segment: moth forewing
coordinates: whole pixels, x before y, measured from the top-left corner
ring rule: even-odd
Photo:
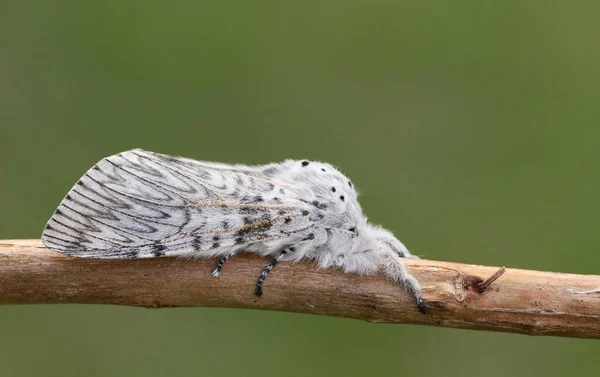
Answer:
[[[74,256],[88,258],[145,258],[193,253],[197,256],[204,252],[211,256],[227,253],[229,248],[242,248],[252,242],[279,239],[305,231],[312,226],[306,211],[306,204],[294,197],[294,191],[286,189],[271,179],[254,175],[251,169],[236,170],[189,163],[188,160],[139,150],[133,150],[106,158],[95,165],[80,179],[63,200],[47,224],[41,239],[47,247]]]

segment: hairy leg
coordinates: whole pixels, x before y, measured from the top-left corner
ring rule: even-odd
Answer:
[[[227,254],[219,258],[217,264],[216,268],[213,270],[212,274],[215,278],[216,277],[220,276],[222,268],[225,262],[235,254],[234,252]]]
[[[293,245],[285,248],[275,255],[275,256],[263,269],[257,281],[255,294],[259,297],[262,296],[263,291],[262,287],[267,276],[270,272],[284,256],[288,256],[290,260],[298,260],[304,257],[307,252],[315,249],[318,245],[323,244],[326,240],[326,233],[324,229],[318,229],[313,232],[309,233],[305,238]],[[293,256],[289,255],[293,253]]]
[[[388,231],[382,228],[367,224],[363,232],[359,232],[357,236],[350,236],[345,232],[332,232],[327,244],[316,256],[319,266],[323,268],[334,267],[342,268],[345,272],[373,275],[380,271],[384,272],[390,279],[403,285],[408,292],[415,298],[418,307],[421,312],[426,313],[427,309],[422,298],[421,289],[416,279],[408,273],[403,263],[403,257],[412,257],[405,246]]]
[[[393,250],[382,250],[385,254],[383,257],[383,270],[388,277],[393,281],[401,283],[405,288],[415,299],[418,307],[423,314],[427,314],[428,310],[422,298],[420,285],[414,277],[408,273],[399,255]]]

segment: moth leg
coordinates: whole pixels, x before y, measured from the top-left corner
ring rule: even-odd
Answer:
[[[296,251],[294,247],[289,247],[279,252],[263,269],[258,279],[256,286],[256,290],[255,292],[256,296],[261,297],[263,292],[262,288],[264,281],[269,273],[280,260],[283,256],[290,252]]]
[[[413,296],[420,311],[424,314],[428,314],[429,310],[422,299],[421,289],[418,282],[406,269],[399,255],[393,250],[386,250],[383,263],[383,269],[386,275],[392,279],[393,281],[401,283],[409,293]]]
[[[218,261],[216,268],[212,271],[212,275],[215,277],[216,277],[220,276],[222,268],[225,262],[235,254],[236,253],[229,253],[219,258]]]
[[[309,233],[305,238],[294,244],[294,246],[290,246],[282,250],[265,266],[260,275],[256,285],[256,289],[255,293],[258,297],[262,296],[262,288],[264,281],[269,273],[280,260],[287,254],[294,253],[293,257],[302,258],[308,250],[314,249],[315,245],[323,244],[326,239],[326,231],[323,229],[318,229],[313,232]]]

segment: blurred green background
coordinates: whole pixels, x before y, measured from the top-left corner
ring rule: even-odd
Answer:
[[[38,238],[46,221],[72,184],[100,158],[135,147],[204,160],[256,164],[292,158],[324,160],[339,166],[361,190],[363,207],[370,218],[394,231],[414,253],[432,259],[578,273],[599,273],[600,175],[600,64],[598,2],[501,1],[305,1],[299,2],[83,1],[6,1],[0,7],[0,238]],[[465,376],[598,376],[599,341],[492,333],[403,325],[377,325],[351,320],[295,314],[208,308],[148,310],[118,306],[0,306],[0,376],[363,376]]]

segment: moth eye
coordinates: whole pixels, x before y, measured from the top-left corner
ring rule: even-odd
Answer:
[[[347,230],[353,233],[356,233],[356,228],[354,227],[350,228]]]

